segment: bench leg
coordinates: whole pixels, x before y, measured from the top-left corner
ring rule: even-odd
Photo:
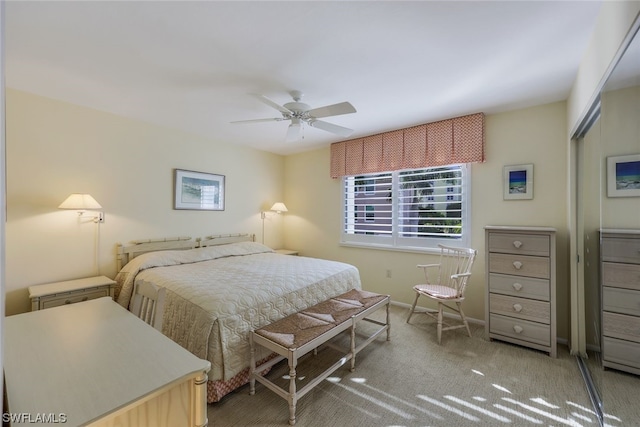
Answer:
[[[297,358],[290,353],[288,359],[290,380],[288,402],[289,400],[289,410],[290,414],[289,423],[291,425],[295,425],[295,414],[297,401],[296,386],[295,382],[296,380],[296,372]]]
[[[386,338],[387,341],[390,341],[391,337],[390,332],[390,303],[388,302],[386,306],[386,323],[387,329],[386,333],[387,337]]]
[[[249,334],[250,342],[250,377],[249,375],[250,381],[250,390],[249,394],[254,396],[255,392],[255,378],[254,373],[255,375],[256,365],[255,354],[256,350],[254,345],[252,332]]]
[[[441,342],[442,330],[443,326],[443,305],[442,303],[438,303],[439,308],[437,318],[437,336],[438,344],[442,343]]]
[[[350,372],[354,372],[355,370],[356,353],[355,348],[356,334],[356,323],[355,319],[352,319],[351,336],[350,350],[352,355],[351,359],[351,363]]]

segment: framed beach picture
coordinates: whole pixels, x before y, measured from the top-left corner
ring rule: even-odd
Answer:
[[[524,164],[522,165],[515,165],[505,166],[503,170],[503,196],[504,200],[514,200],[533,199],[533,164]]]
[[[221,175],[199,172],[175,169],[175,183],[174,188],[175,198],[174,209],[201,210],[224,210],[225,176]]]
[[[635,155],[617,156],[607,158],[607,193],[608,197],[636,197],[640,196],[640,154]]]

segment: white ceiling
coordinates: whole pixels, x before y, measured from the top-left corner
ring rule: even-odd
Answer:
[[[247,94],[260,93],[282,105],[291,100],[287,92],[298,89],[306,94],[303,100],[314,108],[349,100],[358,113],[323,119],[355,130],[352,138],[477,112],[492,113],[566,99],[592,32],[601,1],[281,1],[107,1],[44,2],[10,1],[6,3],[5,52],[6,86],[12,88],[198,134],[217,141],[246,145],[280,154],[302,152],[344,139],[315,128],[305,128],[303,141],[284,142],[288,122],[229,124],[237,120],[280,117],[280,113]]]

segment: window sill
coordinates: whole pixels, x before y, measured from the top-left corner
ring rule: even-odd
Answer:
[[[421,247],[399,246],[378,245],[374,244],[369,244],[353,242],[341,242],[338,244],[342,247],[349,247],[363,249],[367,249],[387,251],[398,252],[422,253],[433,254],[439,254],[441,250],[437,247]]]

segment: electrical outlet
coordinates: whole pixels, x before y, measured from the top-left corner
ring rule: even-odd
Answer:
[[[392,276],[392,271],[391,269],[387,269],[386,272],[386,276],[387,278],[391,278]]]

